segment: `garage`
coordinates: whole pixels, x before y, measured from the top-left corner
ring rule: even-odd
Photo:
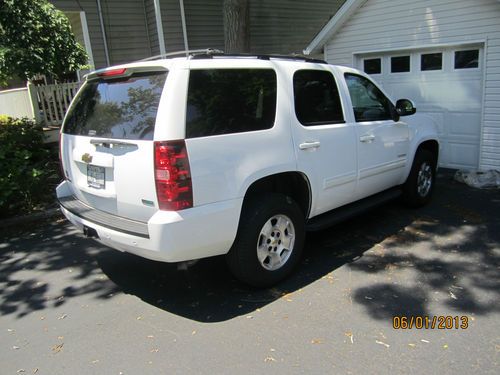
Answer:
[[[438,128],[441,146],[440,153],[440,166],[459,169],[477,168],[479,161],[483,88],[482,51],[482,45],[459,45],[447,47],[415,50],[406,50],[355,55],[356,67],[368,73],[395,99],[408,98],[414,100],[419,114],[407,120],[417,122],[433,122]]]
[[[406,0],[346,0],[343,5],[304,50],[304,54],[321,55],[329,63],[354,67],[367,72],[394,98],[406,97],[413,100],[417,107],[417,115],[408,118],[409,122],[426,121],[435,123],[439,130],[441,145],[439,164],[443,167],[462,169],[500,170],[500,21],[500,0],[446,0],[418,0],[410,2]]]

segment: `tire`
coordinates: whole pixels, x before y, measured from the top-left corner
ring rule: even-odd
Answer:
[[[423,206],[429,202],[433,194],[435,182],[436,166],[437,161],[434,154],[427,150],[418,150],[415,156],[410,173],[403,187],[403,201],[407,206],[416,208]]]
[[[297,203],[287,196],[274,193],[265,193],[265,194],[248,198],[243,207],[237,235],[234,243],[226,257],[227,263],[233,275],[241,281],[255,287],[269,287],[289,276],[300,261],[304,243],[305,231],[305,222],[304,215]]]

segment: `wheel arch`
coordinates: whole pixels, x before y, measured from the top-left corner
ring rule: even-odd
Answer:
[[[303,213],[305,218],[307,218],[310,212],[312,199],[310,182],[306,175],[297,171],[289,171],[268,175],[260,178],[252,182],[248,187],[244,195],[243,207],[249,198],[262,193],[280,193],[289,196],[295,201],[297,202]]]

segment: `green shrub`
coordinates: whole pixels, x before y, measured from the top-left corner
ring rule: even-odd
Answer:
[[[33,121],[25,118],[21,119],[15,119],[1,115],[0,120],[0,218],[17,215],[44,208],[54,203],[54,189],[59,179],[59,172],[57,152],[57,147],[49,147],[43,143],[43,130]]]

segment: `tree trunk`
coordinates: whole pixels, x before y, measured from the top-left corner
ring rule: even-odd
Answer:
[[[249,21],[248,0],[224,0],[223,6],[225,50],[226,53],[245,53],[249,52]]]

